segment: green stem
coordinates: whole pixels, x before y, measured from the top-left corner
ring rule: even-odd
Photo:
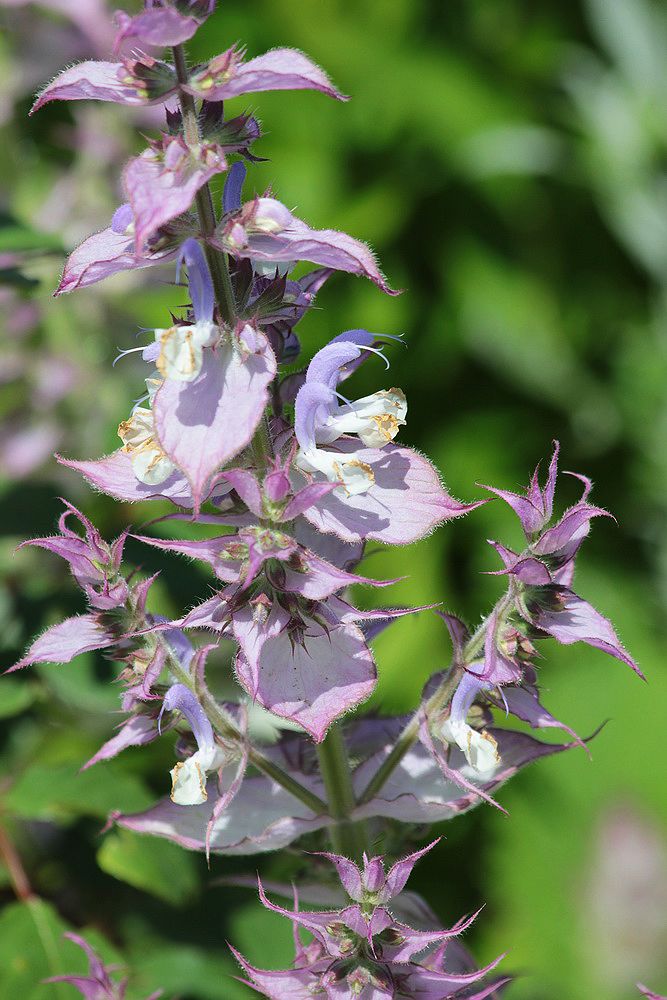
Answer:
[[[421,712],[415,714],[402,731],[392,749],[371,779],[359,798],[359,804],[363,804],[371,800],[380,790],[418,738]],[[427,715],[431,712],[441,710],[449,703],[457,687],[463,671],[462,666],[453,665],[450,669],[446,677],[433,695],[426,703],[424,710]]]
[[[217,222],[210,187],[207,182],[198,192],[195,199],[204,246],[213,284],[217,302],[222,318],[228,325],[233,326],[236,318],[236,306],[226,254],[217,251],[209,245],[207,238],[213,235]],[[194,97],[182,88],[178,91],[183,122],[184,136],[188,146],[195,150],[202,143]],[[188,72],[184,49],[182,45],[173,46],[174,63],[179,84],[186,84],[188,80]]]
[[[273,451],[267,418],[264,417],[257,428],[251,443],[251,447],[255,464],[260,473],[267,468],[270,461],[273,457]]]
[[[330,814],[336,821],[329,831],[330,839],[334,851],[351,858],[360,858],[367,846],[367,837],[364,823],[351,821],[350,816],[356,805],[350,767],[344,739],[339,725],[334,724],[330,729],[323,743],[318,746],[318,755],[321,773],[327,793]]]

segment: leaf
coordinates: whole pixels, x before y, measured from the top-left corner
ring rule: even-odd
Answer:
[[[31,252],[46,253],[61,253],[63,249],[62,242],[59,237],[51,233],[41,232],[23,224],[7,213],[3,212],[0,215],[0,254],[10,254]]]
[[[253,964],[268,968],[288,968],[294,958],[292,931],[289,925],[284,919],[264,908],[257,902],[240,908],[234,914],[232,920],[232,939],[235,947]]]
[[[61,937],[68,928],[49,904],[42,900],[35,898],[8,905],[0,917],[0,996],[19,1000],[46,1000],[48,989],[40,982],[46,977],[65,974],[73,970],[69,950],[71,946]],[[67,986],[61,986],[62,993],[55,991],[56,987],[51,987],[51,997],[67,997],[69,993]]]
[[[181,905],[194,895],[199,886],[198,870],[199,866],[195,857],[168,841],[138,836],[129,831],[121,829],[107,836],[97,854],[97,861],[101,869],[108,874],[137,888],[145,891],[174,906]]]
[[[35,686],[29,683],[4,677],[0,686],[0,718],[5,719],[20,714],[33,703],[35,696]]]
[[[30,766],[22,773],[4,798],[4,805],[7,810],[24,818],[37,819],[67,820],[83,815],[95,816],[104,819],[114,809],[133,809],[145,807],[151,803],[152,799],[138,778],[125,773],[123,767],[113,762],[104,765],[103,775],[97,770],[79,772],[79,763],[67,762],[55,766],[41,763]]]
[[[57,698],[72,711],[82,711],[86,713],[108,713],[118,709],[118,693],[108,681],[99,680],[95,673],[95,655],[91,653],[82,655],[64,669],[56,669],[53,664],[38,665],[37,670],[44,682]]]

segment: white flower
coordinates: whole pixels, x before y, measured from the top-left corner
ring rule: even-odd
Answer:
[[[441,738],[447,742],[454,743],[462,750],[469,765],[481,776],[489,775],[494,772],[500,761],[500,757],[496,740],[488,732],[476,730],[463,721],[455,721],[450,718],[443,725],[440,731]]]
[[[156,341],[160,346],[160,352],[156,362],[157,369],[163,377],[186,382],[193,381],[201,370],[203,359],[203,348],[212,346],[219,336],[219,328],[212,322],[204,320],[198,322],[191,326],[174,326],[168,329],[156,329],[155,334]]]
[[[307,472],[319,471],[324,474],[329,481],[340,485],[348,497],[364,493],[374,484],[375,478],[371,466],[357,458],[355,453],[344,454],[331,452],[316,448],[312,448],[306,451],[300,451],[297,456],[296,463],[299,468]]]
[[[401,389],[393,388],[388,390],[383,390],[344,405],[316,426],[315,432],[318,441],[328,444],[342,435],[356,434],[367,447],[381,448],[395,438],[400,427],[404,425],[407,411],[407,401]]]
[[[123,451],[130,455],[133,471],[139,481],[152,486],[162,483],[171,475],[175,467],[163,450],[155,437],[153,412],[149,409],[144,407],[136,407],[128,420],[122,422],[118,428],[118,433],[123,443]]]
[[[224,755],[220,749],[215,746],[204,746],[184,761],[178,762],[170,772],[172,780],[171,800],[180,805],[197,805],[206,802],[208,797],[206,787],[207,774],[222,767],[224,763]]]

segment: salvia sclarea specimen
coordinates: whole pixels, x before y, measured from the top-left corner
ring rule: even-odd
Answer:
[[[496,995],[508,978],[493,965],[479,970],[459,940],[473,916],[445,930],[423,900],[404,889],[412,867],[428,847],[390,865],[369,850],[376,832],[391,821],[395,842],[419,825],[449,819],[484,801],[500,809],[493,795],[519,768],[585,742],[541,704],[535,663],[548,640],[592,645],[641,673],[606,618],[573,589],[575,560],[595,518],[611,515],[589,502],[591,483],[581,475],[582,497],[559,517],[554,516],[558,444],[542,477],[538,468],[522,494],[486,487],[490,496],[467,503],[452,498],[428,458],[396,442],[407,415],[406,396],[386,380],[394,337],[360,328],[338,332],[311,358],[306,350],[298,373],[284,371],[302,356],[297,326],[337,270],[370,280],[386,294],[395,295],[368,246],[343,232],[313,229],[270,193],[243,196],[261,126],[249,112],[227,116],[227,99],[263,91],[309,89],[346,101],[321,68],[299,51],[282,47],[254,57],[235,45],[201,66],[189,67],[183,47],[212,13],[213,0],[147,0],[143,13],[119,14],[112,60],[81,62],[58,75],[38,96],[34,111],[53,100],[102,100],[130,106],[165,104],[165,130],[125,167],[121,180],[125,198],[104,230],[87,238],[67,259],[57,293],[73,292],[126,270],[168,265],[189,288],[189,306],[136,347],[146,364],[145,393],[118,428],[121,447],[101,459],[58,458],[99,490],[121,501],[168,500],[175,519],[199,525],[197,539],[134,535],[147,545],[209,564],[216,578],[215,592],[171,622],[151,612],[151,578],[136,577],[122,562],[127,533],[108,543],[85,515],[66,502],[56,535],[25,542],[65,558],[90,610],[47,629],[12,669],[45,662],[67,663],[80,653],[98,649],[121,666],[123,721],[85,768],[176,731],[171,793],[139,814],[113,813],[112,823],[207,854],[247,854],[279,850],[311,833],[336,852],[310,858],[316,878],[333,864],[342,883],[324,912],[302,894],[284,908],[259,886],[261,902],[295,924],[295,956],[290,970],[264,972],[236,953],[245,981],[267,998],[478,998]],[[367,542],[408,545],[496,496],[513,508],[526,537],[522,552],[493,541],[505,590],[474,632],[455,616],[431,607],[358,610],[348,594],[350,585],[391,586],[358,571]],[[413,714],[401,717],[356,714],[377,685],[372,639],[399,617],[419,612],[439,614],[451,637],[452,661],[432,675]],[[207,659],[223,638],[235,644],[234,670],[240,688],[233,704],[218,701],[207,687]],[[85,997],[124,995],[87,943],[75,937],[90,957],[90,977],[68,977]],[[262,745],[253,732],[252,707],[257,704],[291,726],[276,743]],[[361,365],[378,367],[381,389],[359,399],[347,383]],[[535,729],[561,728],[566,742],[544,742],[505,722],[512,716]],[[225,179],[221,210],[214,207],[208,182],[221,173]],[[303,276],[290,277],[298,261],[316,265]]]

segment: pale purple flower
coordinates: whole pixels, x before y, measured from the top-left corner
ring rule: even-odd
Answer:
[[[186,88],[197,97],[216,102],[247,93],[276,90],[314,89],[341,100],[347,99],[335,89],[324,72],[302,53],[291,49],[277,49],[245,62],[241,50],[230,49],[193,74]],[[178,85],[173,67],[143,54],[139,59],[126,59],[116,62],[89,60],[71,67],[62,72],[41,91],[33,107],[33,113],[52,100],[101,100],[133,106],[163,103],[176,92]],[[123,19],[120,30],[132,30],[132,23]],[[174,30],[186,30],[182,21]],[[135,20],[134,26],[142,23]]]
[[[161,497],[172,501],[180,507],[192,509],[194,502],[191,489],[183,473],[175,471],[166,479],[155,485],[150,485],[138,480],[133,468],[131,457],[124,449],[120,449],[98,460],[78,461],[57,457],[60,464],[79,472],[95,488],[117,499],[132,502]]]
[[[22,543],[19,548],[29,545],[34,545],[48,550],[68,561],[72,574],[93,608],[107,610],[122,606],[127,599],[129,592],[127,583],[119,574],[126,534],[124,533],[111,544],[106,543],[89,519],[65,500],[66,509],[59,519],[58,526],[60,534],[55,536],[31,539]],[[68,526],[71,518],[78,519],[85,532],[84,537]]]
[[[231,165],[227,175],[223,189],[222,210],[224,215],[239,211],[242,204],[242,192],[247,172],[245,164],[241,161],[237,161]]]
[[[155,329],[155,348],[144,349],[143,356],[147,360],[147,353],[157,353],[154,359],[159,373],[165,378],[191,382],[199,375],[203,362],[204,348],[214,346],[220,338],[221,332],[214,322],[214,292],[208,265],[200,244],[195,239],[188,239],[181,246],[177,263],[177,282],[181,264],[187,265],[189,289],[195,324],[176,324],[167,329]]]
[[[212,727],[198,700],[191,690],[182,683],[176,683],[171,686],[165,694],[158,722],[158,727],[165,711],[173,712],[178,711],[187,719],[197,744],[197,751],[189,757],[177,763],[171,771],[172,783],[171,800],[180,805],[196,805],[207,801],[206,783],[208,774],[221,768],[225,761],[224,753],[215,741]]]
[[[101,761],[112,759],[129,747],[146,745],[156,739],[158,732],[156,722],[156,715],[142,714],[133,715],[119,725],[117,732],[82,766],[81,770],[85,770]]]
[[[354,543],[365,540],[375,540],[393,544],[409,544],[423,537],[441,523],[467,514],[485,502],[462,503],[451,497],[443,487],[438,473],[430,461],[411,449],[390,444],[381,449],[359,448],[353,439],[343,438],[336,442],[339,462],[344,463],[350,455],[372,472],[373,482],[366,492],[351,496],[339,496],[337,491],[331,492],[304,511],[304,515],[319,532],[337,534],[345,542]],[[315,484],[329,482],[321,472],[309,474]]]
[[[141,255],[148,240],[152,237],[166,224],[189,210],[198,191],[216,174],[226,171],[227,163],[222,149],[211,143],[201,143],[195,153],[180,136],[163,136],[161,140],[152,142],[149,148],[128,163],[123,172],[123,184],[133,215],[136,254]]]
[[[403,890],[416,863],[440,841],[436,841],[398,861],[387,871],[382,857],[369,857],[364,853],[362,868],[347,858],[326,852],[321,855],[333,863],[346,893],[355,902],[374,906],[387,904]]]
[[[195,222],[181,219],[157,233],[140,257],[135,254],[134,222],[129,206],[121,206],[122,212],[117,210],[109,227],[89,237],[73,250],[66,262],[60,282],[54,294],[58,295],[91,285],[121,272],[149,267],[175,259],[183,242],[196,231]]]
[[[21,659],[8,670],[11,672],[38,663],[68,663],[81,653],[110,647],[118,642],[118,637],[110,623],[106,624],[100,612],[94,612],[68,618],[46,630],[30,647]]]
[[[233,948],[234,954],[250,978],[250,984],[264,996],[278,1000],[285,998],[307,998],[320,993],[329,997],[375,1000],[417,996],[437,1000],[458,997],[483,997],[494,991],[507,977],[481,986],[481,982],[501,962],[502,955],[484,968],[468,973],[448,971],[447,944],[470,926],[476,915],[460,921],[450,929],[418,930],[396,919],[383,904],[401,891],[415,862],[434,845],[396,863],[386,876],[381,858],[364,859],[363,873],[344,857],[326,855],[336,867],[344,887],[353,900],[352,904],[336,910],[301,911],[295,898],[294,910],[288,910],[270,901],[259,881],[260,900],[264,906],[292,921],[296,928],[306,929],[314,938],[313,944],[304,948],[295,932],[296,954],[293,969],[279,972],[268,972],[254,968]]]
[[[245,94],[266,91],[311,89],[319,91],[339,100],[348,100],[333,85],[324,71],[310,60],[305,54],[295,49],[278,48],[244,62],[245,50],[233,47],[209,61],[206,65],[192,74],[186,87],[193,95],[208,101],[221,101]]]
[[[32,114],[53,100],[97,100],[118,103],[130,106],[138,106],[162,103],[175,93],[177,86],[174,68],[145,54],[138,58],[113,62],[89,60],[70,67],[59,74],[40,92],[31,110]]]
[[[410,749],[380,791],[368,802],[355,808],[352,820],[383,818],[408,823],[424,824],[449,820],[474,807],[491,794],[524,767],[538,759],[567,750],[570,744],[543,744],[525,734],[490,727],[491,734],[497,742],[502,764],[483,780],[469,766],[458,746],[450,750],[449,766],[462,774],[474,789],[461,788],[461,783],[447,778],[427,748],[418,742]],[[246,777],[237,795],[215,822],[210,833],[210,850],[222,854],[250,854],[281,849],[305,834],[326,828],[334,821],[325,814],[316,813],[270,779],[262,775]],[[232,780],[224,775],[219,791],[215,781],[209,778],[207,803],[185,809],[176,806],[168,797],[142,813],[114,816],[119,825],[140,833],[164,837],[191,850],[204,851],[213,808]],[[393,747],[408,717],[356,719],[345,730],[350,757],[360,761],[353,773],[354,792],[359,796]],[[263,751],[315,795],[326,799],[326,792],[314,761],[310,739],[291,734]]]
[[[643,678],[640,669],[621,644],[610,621],[570,589],[574,573],[574,561],[580,545],[589,532],[591,519],[598,516],[610,516],[608,512],[587,503],[592,483],[585,477],[577,476],[584,484],[583,496],[575,505],[567,510],[554,526],[547,527],[552,517],[557,471],[558,446],[556,443],[545,488],[540,488],[537,468],[524,495],[487,487],[507,502],[520,518],[528,543],[526,550],[520,556],[498,543],[492,543],[503,560],[505,573],[510,575],[515,582],[515,607],[530,628],[532,636],[551,636],[564,645],[582,641],[624,662]],[[504,621],[501,617],[488,631],[484,671],[484,677],[492,683],[507,683],[512,671],[520,677],[520,667],[507,640]],[[514,628],[514,634],[520,643],[523,636]]]
[[[392,441],[405,421],[407,405],[401,389],[382,391],[351,403],[338,393],[337,385],[348,373],[344,367],[357,363],[365,351],[382,352],[369,346],[375,338],[365,331],[349,331],[347,341],[337,338],[315,355],[307,370],[304,384],[297,394],[295,402],[295,435],[299,445],[296,465],[304,472],[320,472],[347,496],[354,496],[368,491],[374,482],[372,469],[353,453],[344,460],[339,453],[321,448],[320,444],[331,445],[342,437],[356,434],[365,447],[380,448]]]
[[[153,406],[155,437],[164,454],[189,481],[196,510],[211,488],[211,477],[248,445],[262,417],[268,398],[268,387],[276,373],[276,360],[264,335],[246,324],[235,335],[233,343],[228,339],[204,355],[200,372],[194,380],[186,382],[166,379],[157,391]]]
[[[308,600],[322,600],[353,584],[361,584],[383,587],[396,583],[398,579],[376,580],[350,572],[328,561],[298,542],[295,538],[274,527],[263,525],[248,525],[230,534],[198,540],[161,539],[138,535],[133,536],[161,550],[177,553],[206,562],[211,566],[219,579],[229,584],[242,584],[245,589],[263,572],[267,583],[274,591],[300,595]],[[221,602],[229,601],[232,608],[240,592],[238,588],[234,587],[220,595]],[[222,473],[226,477],[231,473]]]
[[[191,39],[213,9],[215,0],[192,0],[188,3],[172,4],[165,0],[148,5],[143,12],[132,17],[123,11],[116,12],[116,21],[118,28],[114,48],[117,52],[128,39],[145,45],[159,47],[179,45]]]
[[[263,197],[244,204],[240,210],[224,217],[211,241],[213,245],[238,258],[267,263],[274,267],[284,263],[292,265],[297,260],[308,261],[325,267],[367,277],[388,294],[399,294],[391,289],[379,268],[372,251],[363,243],[346,234],[331,230],[314,230],[293,215],[283,204],[272,198]]]

